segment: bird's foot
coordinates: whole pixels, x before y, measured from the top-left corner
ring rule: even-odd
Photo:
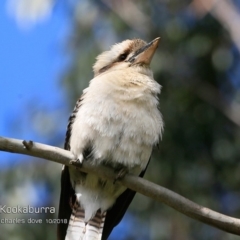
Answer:
[[[117,174],[113,182],[114,185],[118,179],[119,180],[123,179],[128,172],[128,168],[124,167],[122,167],[117,173]]]
[[[70,164],[73,165],[80,167],[82,166],[84,158],[82,154],[80,154],[77,159],[72,160],[71,159]]]

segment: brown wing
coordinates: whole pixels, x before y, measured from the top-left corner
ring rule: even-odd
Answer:
[[[72,187],[70,180],[69,170],[67,166],[63,166],[63,169],[61,175],[61,188],[60,199],[58,217],[60,220],[57,226],[57,239],[60,240],[64,240],[65,238],[68,225],[72,210],[70,206],[70,202],[73,204],[75,200],[75,192],[73,188]],[[70,150],[70,139],[71,135],[72,125],[76,117],[76,114],[81,105],[82,96],[77,102],[73,111],[69,119],[67,129],[64,147],[64,149],[69,150]]]
[[[64,166],[61,177],[61,186],[60,201],[59,206],[58,219],[60,219],[60,223],[58,223],[57,230],[57,239],[60,240],[64,240],[65,238],[68,225],[72,210],[70,206],[70,202],[71,200],[75,195],[75,193],[71,185],[69,173],[68,168],[67,166]]]

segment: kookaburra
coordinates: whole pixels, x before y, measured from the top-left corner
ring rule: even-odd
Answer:
[[[161,114],[158,107],[158,97],[161,87],[154,79],[149,65],[157,48],[160,37],[148,43],[140,39],[126,40],[120,43],[113,45],[111,49],[99,55],[93,67],[94,77],[77,102],[69,121],[66,135],[65,148],[73,153],[77,162],[87,161],[96,166],[104,165],[112,168],[116,173],[116,179],[126,172],[143,177],[152,152],[153,146],[157,144],[161,136],[163,125]],[[88,174],[81,172],[74,167],[63,166],[61,181],[61,190],[59,212],[59,219],[64,221],[58,225],[58,240],[106,240],[115,226],[120,222],[135,194],[135,192],[122,186],[120,182],[103,179],[93,174]],[[67,223],[62,223],[67,220]]]

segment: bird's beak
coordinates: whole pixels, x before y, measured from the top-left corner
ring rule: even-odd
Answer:
[[[153,56],[158,46],[160,39],[160,37],[157,38],[150,42],[146,45],[138,50],[128,61],[134,64],[140,64],[149,65],[151,62]]]

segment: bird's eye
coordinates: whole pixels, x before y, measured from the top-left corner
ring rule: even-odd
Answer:
[[[125,53],[123,54],[121,54],[118,58],[119,61],[123,61],[127,58],[127,54]]]

